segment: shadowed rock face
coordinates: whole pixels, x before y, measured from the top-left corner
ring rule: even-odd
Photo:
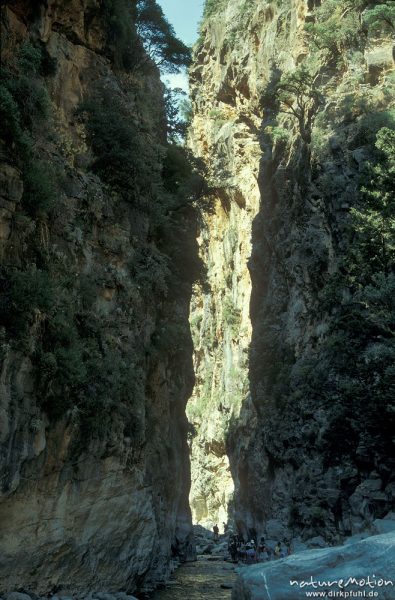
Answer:
[[[11,66],[22,44],[36,44],[52,59],[52,74],[40,78],[40,87],[49,91],[50,117],[44,122],[33,122],[31,134],[35,155],[55,172],[58,186],[52,215],[26,213],[22,164],[14,160],[11,148],[1,154],[0,177],[1,181],[0,236],[2,268],[7,274],[30,273],[48,268],[59,318],[54,334],[70,336],[44,349],[51,323],[39,309],[29,319],[22,344],[1,328],[0,433],[1,494],[0,499],[0,589],[6,591],[22,588],[42,594],[58,589],[70,592],[137,590],[150,587],[164,579],[171,569],[172,545],[182,559],[193,556],[188,498],[189,468],[185,406],[193,385],[192,347],[187,328],[191,282],[178,282],[176,292],[169,286],[166,297],[160,287],[161,270],[152,278],[149,269],[160,256],[141,180],[130,193],[134,202],[128,201],[91,172],[93,157],[81,119],[75,111],[100,86],[109,89],[139,133],[143,145],[155,151],[165,139],[163,97],[158,71],[152,67],[144,74],[131,75],[114,68],[105,44],[105,26],[98,2],[75,0],[68,2],[8,2],[2,9],[2,45],[4,64]],[[64,355],[75,340],[66,331],[72,320],[85,345],[84,361],[97,361],[94,378],[79,392],[89,394],[91,405],[75,399],[74,384],[81,360],[67,359],[76,373],[61,394],[37,371],[44,351],[54,367],[55,361],[49,355],[60,344]],[[163,340],[168,320],[187,331],[182,351]],[[185,232],[194,241],[193,220],[185,219]],[[106,384],[105,398],[98,396]]]
[[[395,575],[394,563],[395,555],[395,533],[376,536],[344,546],[319,550],[309,550],[287,558],[262,565],[258,565],[242,570],[232,593],[233,600],[296,600],[306,598],[306,592],[314,591],[351,592],[357,593],[362,590],[367,594],[373,590],[384,600],[390,600],[394,597]],[[364,584],[370,578],[370,583]],[[349,580],[355,579],[358,583]],[[336,582],[342,582],[338,586]]]
[[[393,59],[391,38],[385,30],[367,34],[348,51],[339,51],[334,62],[305,35],[305,22],[314,22],[313,9],[319,4],[301,1],[246,3],[229,0],[205,20],[191,71],[192,95],[195,112],[190,139],[193,150],[207,162],[216,199],[215,212],[204,220],[199,237],[200,252],[208,269],[208,286],[193,295],[191,320],[195,349],[196,387],[187,412],[197,431],[192,443],[192,477],[191,504],[194,520],[207,528],[228,519],[246,535],[259,531],[272,539],[302,535],[305,540],[321,535],[332,542],[371,526],[374,519],[386,516],[393,503],[386,406],[379,407],[370,391],[371,412],[362,393],[347,391],[347,382],[355,387],[358,375],[344,376],[348,365],[357,361],[345,343],[331,364],[322,360],[333,335],[339,299],[328,310],[331,280],[338,275],[348,251],[347,240],[350,208],[358,203],[358,187],[364,162],[374,155],[375,126],[370,140],[360,133],[377,117],[392,128],[384,113],[393,108]],[[277,82],[312,58],[319,75],[314,85],[322,96],[308,127],[286,112],[273,95]],[[370,99],[364,109],[357,108],[360,95]],[[382,435],[375,431],[375,423],[382,419]],[[336,361],[342,363],[339,371],[332,367]]]

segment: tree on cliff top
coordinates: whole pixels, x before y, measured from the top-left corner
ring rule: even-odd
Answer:
[[[149,63],[142,49],[142,45],[149,56],[157,66],[167,72],[176,73],[182,67],[190,64],[191,56],[190,49],[181,41],[177,38],[174,30],[167,20],[161,8],[155,0],[103,0],[102,9],[102,14],[105,20],[107,28],[107,45],[113,56],[114,62],[117,66],[133,70]]]
[[[191,53],[189,48],[180,40],[176,36],[174,29],[167,20],[160,6],[153,0],[138,0],[136,7],[137,11],[136,23],[137,27],[137,31],[141,38],[145,49],[150,57],[156,64],[160,68],[170,73],[174,73],[179,72],[180,68],[190,65]]]

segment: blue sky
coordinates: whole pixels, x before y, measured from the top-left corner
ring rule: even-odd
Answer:
[[[198,25],[202,17],[204,0],[157,0],[158,3],[162,8],[168,20],[173,26],[178,37],[188,45],[193,45],[197,39],[198,35]]]
[[[178,37],[186,44],[191,46],[196,42],[198,35],[198,27],[202,17],[203,12],[204,0],[156,0],[162,8],[168,20],[173,26]],[[161,78],[166,82],[169,82],[171,87],[180,87],[187,91],[188,85],[187,75],[183,73],[176,75],[165,75]]]

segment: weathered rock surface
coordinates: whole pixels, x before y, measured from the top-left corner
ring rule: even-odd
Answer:
[[[153,237],[152,226],[141,190],[136,188],[137,201],[130,204],[92,172],[92,154],[82,120],[75,115],[81,101],[88,100],[98,85],[107,87],[124,107],[148,147],[148,139],[165,140],[163,90],[156,68],[133,76],[115,68],[105,45],[105,24],[97,1],[73,0],[69,2],[7,2],[2,8],[2,60],[12,62],[25,42],[45,50],[54,72],[39,81],[50,97],[50,116],[45,124],[33,125],[31,134],[34,151],[52,170],[60,183],[52,216],[27,214],[20,201],[25,188],[20,170],[12,164],[12,152],[1,154],[0,236],[2,285],[6,285],[3,274],[34,273],[48,264],[60,312],[54,335],[66,335],[63,351],[65,368],[76,369],[68,388],[56,402],[67,408],[81,364],[80,354],[75,359],[66,352],[76,336],[68,326],[82,328],[88,348],[83,357],[97,362],[96,374],[86,390],[93,389],[91,405],[81,399],[60,414],[47,398],[56,396],[53,380],[40,388],[37,365],[43,354],[37,351],[52,325],[38,309],[22,344],[1,331],[0,428],[0,592],[22,589],[39,595],[57,591],[67,596],[101,590],[105,593],[150,588],[167,577],[172,567],[172,545],[180,558],[193,555],[188,497],[189,476],[185,404],[194,384],[188,318],[191,283],[180,284],[175,295],[160,288],[160,270],[152,277],[150,268],[163,258]],[[187,331],[182,353],[156,341],[168,325],[163,314]],[[46,351],[48,374],[54,366],[55,341]],[[99,394],[110,378],[113,384],[103,399]],[[63,310],[69,301],[69,317]],[[68,279],[67,292],[61,287]]]
[[[236,600],[295,600],[306,598],[306,593],[323,592],[329,593],[364,592],[368,598],[370,593],[375,593],[384,600],[390,600],[394,597],[395,579],[395,533],[373,537],[345,546],[301,552],[290,557],[265,564],[249,567],[242,570],[234,587],[232,598]],[[369,577],[371,583],[366,583]]]
[[[228,520],[248,537],[257,532],[273,539],[302,536],[304,540],[321,538],[338,543],[343,536],[371,529],[374,519],[384,517],[393,506],[390,455],[384,447],[391,435],[370,436],[364,432],[365,418],[359,410],[350,409],[346,420],[342,403],[348,392],[337,391],[342,378],[336,375],[324,384],[333,390],[324,401],[319,389],[312,393],[306,376],[325,342],[334,317],[323,305],[328,283],[338,268],[344,253],[349,210],[355,200],[357,179],[372,150],[362,134],[375,110],[380,118],[393,108],[393,56],[388,35],[371,35],[365,44],[337,54],[339,69],[314,47],[305,33],[305,22],[314,22],[313,10],[319,3],[290,0],[283,2],[242,2],[228,0],[211,9],[195,52],[191,76],[194,113],[189,145],[208,164],[216,209],[203,222],[199,240],[201,255],[208,269],[208,286],[194,292],[191,321],[195,347],[196,387],[187,411],[196,433],[192,441],[192,486],[190,498],[194,521],[209,528]],[[292,73],[310,56],[319,74],[316,84],[323,98],[308,135],[293,116],[280,111],[271,94],[280,75]],[[361,97],[369,98],[366,113],[356,108]]]

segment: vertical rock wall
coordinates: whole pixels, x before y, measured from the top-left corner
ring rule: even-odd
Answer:
[[[116,70],[105,45],[107,22],[96,0],[46,3],[8,2],[2,9],[2,62],[14,88],[26,82],[17,70],[40,49],[52,73],[24,74],[33,93],[47,93],[50,105],[47,119],[35,119],[32,105],[30,133],[33,154],[57,184],[55,203],[50,214],[26,203],[31,193],[39,203],[46,193],[41,169],[37,185],[26,170],[26,165],[15,159],[15,143],[6,138],[1,145],[1,259],[2,303],[0,411],[1,474],[0,517],[0,592],[22,589],[40,594],[54,592],[85,594],[94,591],[131,591],[153,587],[169,574],[173,555],[192,556],[188,499],[189,475],[185,405],[193,387],[192,348],[188,323],[191,282],[186,278],[174,285],[171,249],[162,247],[154,226],[147,183],[138,177],[124,197],[91,170],[94,158],[79,108],[98,88],[111,94],[114,112],[122,105],[126,124],[132,123],[156,178],[160,172],[165,141],[163,91],[156,68],[152,65],[143,72]],[[194,220],[184,213],[180,217],[193,254]],[[16,136],[18,121],[12,121],[15,104],[3,104],[9,96],[2,95],[2,106]],[[172,326],[183,332],[182,345],[169,335]],[[4,321],[11,310],[13,322]],[[142,52],[136,37],[136,52]],[[44,300],[51,289],[51,301]]]
[[[306,540],[320,534],[330,541],[370,525],[375,517],[383,517],[392,506],[392,489],[386,466],[379,473],[382,457],[367,466],[328,447],[328,436],[332,439],[337,403],[346,399],[335,390],[329,403],[306,387],[308,360],[321,354],[332,319],[325,309],[324,294],[345,253],[348,212],[356,197],[358,175],[371,149],[361,133],[371,110],[381,114],[393,108],[393,61],[391,35],[386,32],[365,33],[364,44],[345,50],[338,63],[331,63],[305,33],[305,23],[314,22],[313,10],[319,4],[292,0],[285,2],[238,2],[229,0],[216,9],[209,2],[191,74],[194,111],[190,145],[207,163],[216,200],[214,213],[203,222],[199,239],[201,254],[208,268],[207,287],[194,293],[192,318],[197,384],[187,412],[196,429],[192,444],[192,479],[191,504],[194,520],[205,526],[228,520],[247,535],[259,531],[272,539],[302,535]],[[296,117],[281,112],[272,94],[280,77],[292,73],[307,60],[316,60],[316,88],[323,97],[314,117],[311,139],[304,140]],[[368,100],[366,109],[356,108],[345,115],[344,104],[355,105],[363,93]],[[354,434],[345,429],[342,439]],[[337,192],[328,182],[337,182]],[[383,456],[376,445],[376,456]]]

